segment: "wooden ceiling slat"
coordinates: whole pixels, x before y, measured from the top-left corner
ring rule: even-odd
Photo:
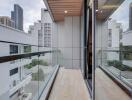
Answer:
[[[72,12],[72,13],[74,12],[72,11],[77,12],[81,10],[71,10],[73,9],[69,10],[71,9],[67,10],[69,12],[67,13]],[[60,12],[64,13],[65,10],[54,10],[54,12]]]
[[[79,3],[83,0],[63,0],[59,1],[53,0],[52,1],[48,0],[49,3]]]
[[[60,7],[51,7],[55,9],[53,10],[57,9],[61,9],[59,8],[64,9],[66,8],[67,9],[79,9],[80,11],[80,8],[78,7],[72,7],[74,8],[68,7],[62,7],[64,8]]]
[[[52,13],[55,20],[56,21],[60,21],[64,20],[64,17],[67,16],[80,16],[81,8],[82,4],[82,0],[47,0],[50,8],[51,12]],[[66,9],[68,12],[66,15],[64,12]]]
[[[67,5],[58,5],[60,6],[56,5],[52,5],[52,7],[60,8],[61,7],[77,7],[78,9],[78,6],[82,6],[80,4],[74,5],[69,5],[71,4]]]

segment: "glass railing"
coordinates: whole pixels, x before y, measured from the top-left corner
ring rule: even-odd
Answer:
[[[132,20],[131,22],[132,16],[132,0],[116,0],[119,2],[114,2],[110,0],[106,0],[109,1],[103,4],[104,5],[99,6],[100,3],[98,1],[98,5],[96,9],[96,41],[96,65],[99,66],[105,70],[103,71],[108,71],[106,72],[122,89],[123,87],[124,92],[125,92],[131,96],[132,92],[131,90],[132,88],[132,43],[131,39],[132,35]],[[108,5],[112,7],[110,8],[109,6],[107,10],[107,7],[104,7]],[[112,6],[115,5],[119,5],[115,7]]]
[[[126,50],[102,50],[101,66],[101,67],[105,69],[109,72],[112,73],[113,77],[114,76],[124,83],[129,87],[132,89],[132,61],[131,57],[132,55],[132,51]]]
[[[0,72],[1,78],[0,87],[0,91],[3,91],[3,94],[0,95],[0,98],[2,98],[2,100],[38,100],[46,87],[50,79],[58,64],[58,57],[60,52],[55,48],[38,46],[25,44],[10,42],[1,41],[0,44],[1,51],[0,54],[0,66],[1,70]]]

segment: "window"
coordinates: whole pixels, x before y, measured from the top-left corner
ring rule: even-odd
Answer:
[[[112,30],[110,29],[108,29],[109,33],[108,34],[108,46],[111,47],[112,45]]]
[[[10,54],[17,54],[18,52],[18,45],[10,45]]]
[[[30,53],[31,51],[31,46],[24,46],[24,53]]]
[[[16,68],[11,70],[10,71],[10,76],[14,75],[14,74],[18,73],[18,68]]]
[[[4,20],[5,19],[1,18],[1,24],[4,24]]]
[[[44,26],[44,46],[48,47],[49,46],[50,48],[51,44],[51,43],[47,41],[51,41],[51,23],[45,23]]]

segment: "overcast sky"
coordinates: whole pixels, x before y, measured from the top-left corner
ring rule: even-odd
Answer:
[[[31,25],[38,20],[42,19],[41,18],[41,8],[45,8],[45,6],[43,0],[0,0],[0,16],[9,16],[10,18],[11,14],[12,9],[13,11],[13,6],[14,4],[18,4],[23,8],[24,18],[24,30],[27,32],[29,25]]]
[[[13,10],[13,6],[15,3],[20,5],[23,9],[24,15],[24,30],[27,32],[29,25],[31,25],[38,20],[40,20],[41,16],[41,8],[45,8],[45,6],[43,0],[0,0],[0,16],[11,16],[11,11]],[[128,18],[129,14],[129,5],[132,1],[132,0],[124,0],[124,3],[115,11],[111,17],[113,19],[117,21],[118,22],[122,23],[123,29],[124,31],[128,29],[129,17]]]
[[[117,10],[113,13],[111,17],[112,19],[117,21],[118,22],[122,24],[123,30],[124,31],[128,30],[129,26],[129,6],[132,1],[132,0],[124,0],[124,1]]]

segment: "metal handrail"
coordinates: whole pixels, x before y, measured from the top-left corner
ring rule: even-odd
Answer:
[[[132,53],[132,51],[128,50],[102,50],[100,51],[111,52],[125,52]]]
[[[56,51],[44,51],[42,52],[36,52],[32,53],[20,54],[14,55],[4,56],[0,57],[0,63],[9,62],[7,61],[12,61],[24,58],[35,56],[39,56],[43,55],[47,53],[52,53]]]

